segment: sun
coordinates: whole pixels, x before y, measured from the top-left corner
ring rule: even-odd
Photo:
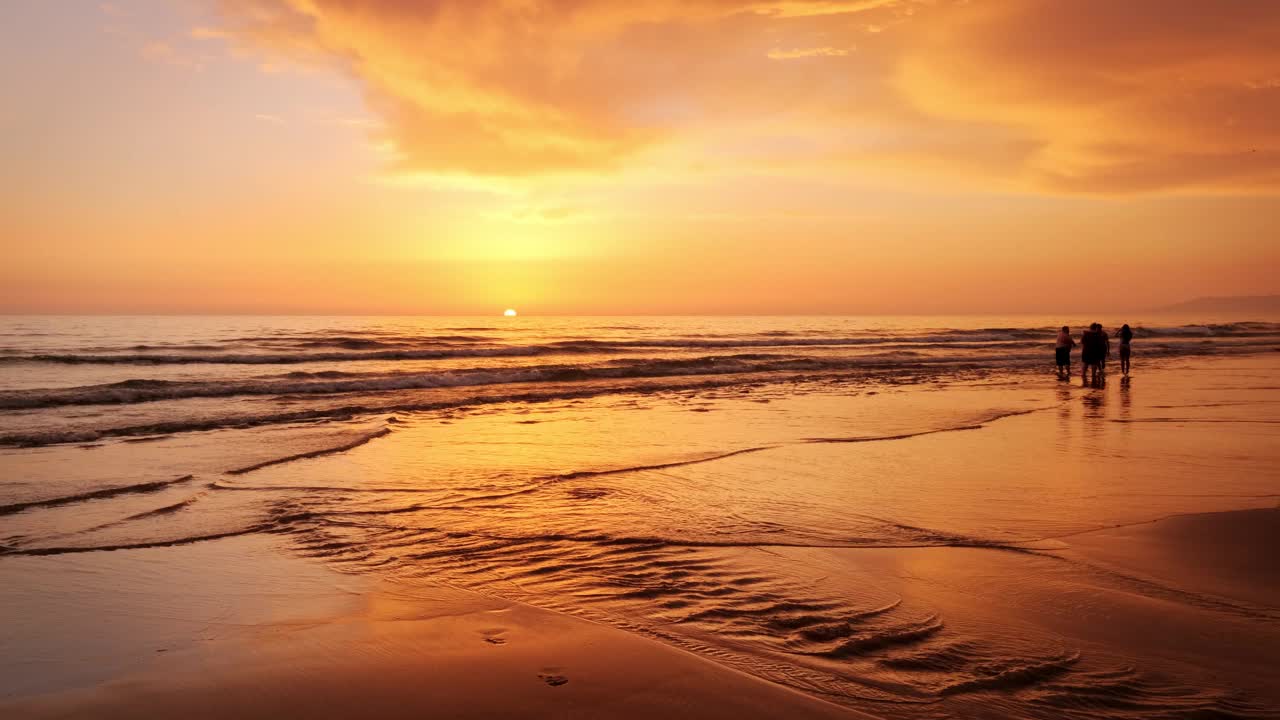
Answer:
[[[518,313],[515,309],[508,308],[504,311],[503,315],[507,317],[516,317]]]

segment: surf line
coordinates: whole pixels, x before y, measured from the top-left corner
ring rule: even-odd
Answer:
[[[227,475],[241,475],[272,466],[290,462],[333,454],[338,454],[354,449],[391,433],[392,429],[385,427],[379,430],[357,438],[350,442],[337,446],[310,451],[273,459],[226,471]]]
[[[693,459],[646,465],[600,470],[584,470],[550,476],[544,480],[558,481],[664,469],[707,463],[742,455],[789,447],[816,444],[860,443],[902,440],[935,434],[982,429],[991,423],[1002,419],[1054,409],[1057,405],[1002,413],[973,424],[927,430],[917,432],[886,436],[840,437],[807,438],[794,442],[785,442],[745,448]]]
[[[270,525],[256,525],[251,527],[237,530],[186,537],[133,543],[98,546],[74,546],[52,547],[16,548],[0,546],[0,555],[42,556],[140,549],[180,546],[214,540],[264,532],[270,529]]]
[[[0,515],[14,514],[31,508],[45,508],[118,496],[119,495],[156,492],[167,487],[187,482],[194,479],[194,475],[186,475],[175,479],[164,481],[158,481],[92,491],[73,495],[6,505],[0,506]]]

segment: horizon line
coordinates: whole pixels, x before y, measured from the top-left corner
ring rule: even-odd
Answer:
[[[520,311],[516,317],[505,316],[501,311],[489,313],[371,312],[229,312],[207,311],[179,312],[22,312],[0,311],[0,317],[34,317],[39,318],[76,317],[383,317],[496,318],[517,322],[522,318],[619,317],[895,317],[1025,316],[1111,314],[1130,313],[1172,314],[1189,312],[1177,308],[1162,307],[1156,308],[1098,310],[1046,310],[938,312],[907,311],[891,312],[717,312],[705,313],[693,312],[665,313],[643,312],[621,313],[567,313],[561,312],[543,313]],[[1231,314],[1251,314],[1248,309]]]

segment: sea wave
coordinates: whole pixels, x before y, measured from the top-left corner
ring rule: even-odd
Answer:
[[[598,354],[633,354],[645,351],[679,351],[786,348],[891,348],[896,347],[970,349],[1032,347],[1049,347],[1048,334],[1039,331],[995,332],[955,331],[925,335],[872,337],[802,337],[671,338],[638,340],[610,340],[576,339],[529,345],[483,344],[433,344],[427,347],[377,341],[350,341],[328,342],[282,351],[275,347],[245,352],[183,348],[180,352],[127,351],[38,353],[0,356],[0,364],[43,363],[74,365],[281,365],[326,362],[401,361]],[[1247,330],[1217,332],[1198,327],[1141,332],[1136,336],[1162,340],[1158,347],[1173,347],[1177,344],[1215,339],[1224,346],[1280,345],[1280,331]]]
[[[370,393],[347,396],[336,402],[299,409],[294,406],[268,412],[250,413],[230,412],[214,415],[177,415],[174,419],[115,426],[84,426],[23,430],[0,434],[0,446],[36,447],[54,444],[93,442],[105,438],[128,438],[167,435],[177,433],[345,419],[386,413],[438,411],[464,407],[512,403],[541,403],[629,393],[646,395],[670,391],[702,391],[725,387],[744,387],[784,381],[814,380],[835,377],[839,374],[813,372],[808,374],[733,374],[704,377],[634,378],[586,383],[498,386],[481,386],[465,393],[442,395],[391,394],[383,396]]]
[[[568,383],[615,379],[737,374],[913,370],[926,367],[940,369],[1018,369],[1041,364],[1047,351],[1039,342],[1015,341],[992,346],[968,339],[942,343],[911,339],[865,344],[850,352],[812,351],[808,354],[795,354],[803,346],[767,344],[733,347],[747,352],[651,357],[635,354],[609,356],[619,345],[545,346],[491,349],[469,348],[454,352],[428,351],[408,353],[310,353],[276,357],[282,363],[399,358],[481,358],[515,354],[596,353],[583,361],[445,368],[427,371],[403,371],[390,364],[379,371],[353,372],[334,369],[280,373],[251,377],[178,380],[139,378],[97,385],[0,391],[0,409],[17,410],[64,406],[128,404],[181,399],[244,396],[307,396],[526,383]],[[1280,338],[1244,337],[1221,343],[1161,341],[1143,345],[1142,356],[1200,355],[1280,349]],[[162,362],[200,363],[204,356],[163,356]],[[138,356],[91,356],[105,362],[133,363]],[[83,356],[66,356],[65,362],[95,362]],[[253,363],[266,363],[271,356],[253,355]],[[219,356],[219,362],[233,362],[246,357]],[[701,350],[704,346],[684,344],[682,349]],[[760,352],[771,349],[785,352]]]
[[[651,338],[569,338],[530,344],[509,344],[492,335],[456,334],[393,336],[382,333],[317,336],[297,334],[232,338],[217,346],[206,343],[133,345],[119,348],[89,347],[78,350],[0,355],[0,363],[14,363],[175,365],[192,364],[276,365],[321,362],[435,360],[458,358],[509,357],[625,353],[660,350],[680,351],[782,348],[901,347],[998,347],[1022,344],[1040,346],[1049,344],[1057,331],[1053,328],[990,327],[974,329],[942,329],[911,332],[860,332],[826,336],[783,329],[741,334],[698,334]],[[1213,339],[1232,342],[1280,343],[1280,323],[1245,322],[1237,323],[1135,328],[1135,338],[1174,341]]]
[[[0,391],[0,409],[26,409],[75,405],[126,404],[166,400],[253,395],[304,395],[381,392],[402,390],[550,382],[567,383],[593,380],[752,373],[824,371],[848,369],[907,368],[926,364],[949,363],[955,359],[923,358],[914,354],[888,352],[853,358],[829,358],[746,354],[676,359],[659,359],[586,365],[556,364],[519,367],[476,368],[422,373],[352,374],[338,372],[290,373],[283,377],[243,380],[176,381],[152,379],[135,379],[109,384],[66,388]]]

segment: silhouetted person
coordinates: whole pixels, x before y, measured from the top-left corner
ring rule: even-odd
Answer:
[[[1102,365],[1107,349],[1107,339],[1099,323],[1094,323],[1081,335],[1082,361],[1082,382],[1089,382],[1089,374],[1092,369],[1092,384],[1097,385],[1102,379]]]
[[[1131,341],[1133,337],[1133,332],[1128,324],[1124,324],[1116,334],[1120,339],[1120,349],[1119,351],[1122,374],[1126,376],[1129,374],[1131,353]]]
[[[1076,344],[1070,334],[1069,327],[1064,325],[1057,336],[1055,350],[1055,359],[1059,378],[1070,377],[1071,351]]]
[[[1094,323],[1094,327],[1101,338],[1103,347],[1103,351],[1099,361],[1099,370],[1103,378],[1105,378],[1106,369],[1106,365],[1111,356],[1111,348],[1110,337],[1103,326],[1098,323]]]

